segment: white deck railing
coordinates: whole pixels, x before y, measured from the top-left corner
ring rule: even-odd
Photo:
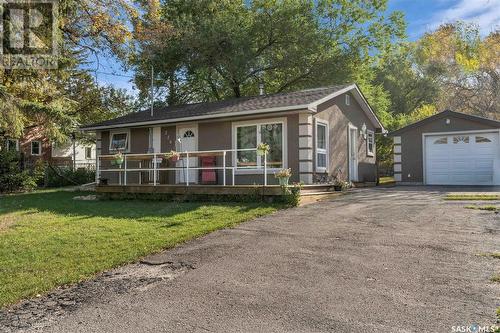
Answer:
[[[185,160],[181,167],[158,167],[158,159],[166,159],[166,153],[127,154],[123,154],[123,164],[118,168],[103,169],[101,164],[102,160],[114,161],[116,155],[101,155],[97,156],[96,169],[96,178],[98,185],[102,173],[111,172],[117,172],[119,176],[119,185],[127,185],[127,173],[134,172],[153,172],[153,186],[159,185],[159,171],[183,171],[186,186],[190,185],[189,170],[222,170],[223,178],[223,186],[226,186],[226,172],[230,169],[232,178],[231,185],[235,187],[235,169],[245,170],[250,168],[241,167],[237,167],[237,158],[236,153],[244,151],[255,151],[258,157],[258,153],[256,148],[249,149],[210,150],[202,151],[190,151],[178,152],[179,156],[179,160]],[[214,166],[202,167],[189,165],[189,157],[211,156],[209,154],[215,154],[213,156],[222,156],[222,166]],[[263,159],[263,184],[267,187],[267,152],[264,152]],[[139,168],[128,168],[127,160],[132,160],[139,161]],[[143,168],[141,164],[140,160],[151,160],[153,167],[147,168]],[[227,153],[236,154],[231,160],[231,165],[227,166]],[[260,165],[250,169],[259,171]],[[139,184],[141,181],[141,176],[139,176]]]

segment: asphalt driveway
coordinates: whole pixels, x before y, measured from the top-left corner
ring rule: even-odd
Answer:
[[[60,290],[40,300],[35,312],[44,311],[24,329],[51,332],[313,332],[452,332],[452,326],[489,325],[496,323],[495,309],[499,306],[500,284],[491,282],[490,277],[500,270],[500,260],[477,254],[500,251],[500,216],[494,213],[463,208],[467,204],[443,201],[443,189],[429,188],[385,188],[362,190],[333,201],[323,202],[284,211],[240,225],[234,229],[222,230],[147,259],[145,263],[133,264],[102,275],[95,280],[70,288]],[[56,310],[49,308],[55,298],[67,300],[67,306]]]

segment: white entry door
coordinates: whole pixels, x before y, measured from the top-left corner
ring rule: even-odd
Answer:
[[[177,126],[177,135],[178,141],[177,148],[179,152],[192,152],[198,150],[198,128],[194,125],[189,126]],[[177,167],[184,168],[180,170],[176,171],[176,183],[186,183],[189,181],[190,184],[194,183],[198,183],[198,169],[186,171],[185,167],[186,168],[189,163],[189,167],[198,167],[198,157],[189,157],[189,160],[183,155],[181,159],[176,163]]]
[[[358,130],[356,127],[350,126],[349,129],[348,142],[349,140],[348,146],[349,146],[348,150],[349,158],[349,180],[354,182],[358,180],[358,163],[357,140],[357,136]]]
[[[425,137],[425,167],[426,183],[433,185],[491,185],[495,184],[495,172],[499,172],[499,135],[497,131],[496,133],[458,133]]]

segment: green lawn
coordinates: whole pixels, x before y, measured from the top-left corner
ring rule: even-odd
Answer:
[[[465,208],[470,209],[483,210],[497,212],[495,211],[499,211],[499,207],[490,205],[483,206],[471,205],[467,205],[469,206],[465,206]]]
[[[232,226],[243,221],[274,212],[280,208],[275,205],[259,203],[225,203],[221,204],[201,203],[182,203],[151,201],[81,201],[73,200],[73,196],[89,194],[60,191],[45,191],[26,194],[0,197],[0,307],[13,303],[21,299],[45,292],[59,285],[72,283],[91,277],[98,272],[136,260],[140,257],[221,228]]]
[[[500,196],[496,194],[447,194],[445,198],[445,200],[466,201],[471,201],[475,200],[484,201],[491,201],[500,200]]]

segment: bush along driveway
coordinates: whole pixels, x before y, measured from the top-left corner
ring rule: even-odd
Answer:
[[[477,324],[482,327],[495,324],[500,284],[492,279],[500,268],[500,260],[491,253],[499,253],[498,242],[500,222],[495,212],[467,209],[463,203],[445,200],[445,192],[423,188],[397,188],[365,189],[333,201],[325,201],[264,216],[228,229],[220,230],[172,249],[144,258],[142,262],[124,266],[72,287],[58,290],[38,299],[20,304],[0,314],[0,324],[9,329],[21,326],[42,327],[44,332],[188,332],[196,331],[291,332],[448,332]]]
[[[230,227],[249,219],[275,212],[280,207],[267,204],[257,203],[228,204],[179,203],[152,201],[87,201],[73,200],[73,197],[89,194],[61,191],[45,191],[26,194],[4,196],[0,197],[0,307],[11,304],[21,299],[41,294],[57,286],[78,282],[88,278],[101,271],[134,261],[143,256],[177,244],[221,228]]]

